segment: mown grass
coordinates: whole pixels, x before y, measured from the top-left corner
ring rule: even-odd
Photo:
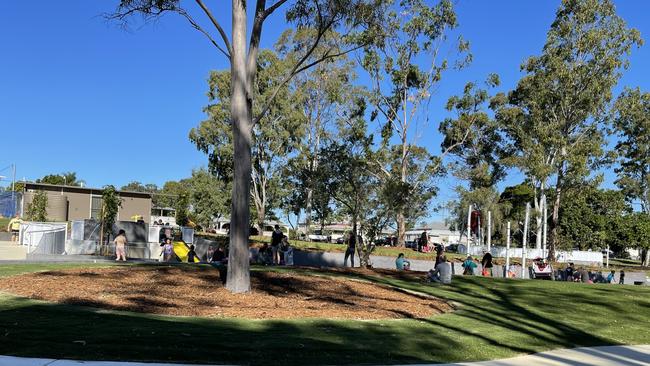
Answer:
[[[323,270],[257,267],[253,270],[275,270],[327,276],[341,276],[433,295],[451,302],[458,307],[455,312],[426,319],[366,321],[316,319],[260,320],[186,318],[108,311],[54,304],[19,298],[6,294],[0,296],[0,354],[24,356],[82,359],[254,364],[258,365],[377,364],[486,360],[567,347],[650,343],[650,334],[647,330],[650,313],[650,289],[630,286],[602,285],[585,285],[561,282],[508,280],[474,277],[455,277],[452,285],[440,286],[425,284],[413,277],[391,278],[371,272],[334,272]],[[79,265],[50,265],[46,268],[38,265],[0,266],[0,277],[36,270],[66,268]]]

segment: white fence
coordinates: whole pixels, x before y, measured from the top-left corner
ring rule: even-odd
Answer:
[[[556,258],[559,263],[567,263],[571,262],[595,264],[599,265],[603,265],[603,256],[601,252],[585,251],[556,251]],[[539,257],[545,258],[549,251],[544,252],[542,249],[528,248],[526,250],[526,258],[530,260]],[[493,257],[506,257],[506,247],[502,247],[492,246],[490,252]],[[482,256],[487,247],[483,246],[470,246],[470,254],[473,256]],[[522,254],[523,248],[510,248],[509,251],[510,258],[521,258]],[[467,249],[465,245],[459,245],[458,250],[459,253],[467,254]]]
[[[65,251],[65,245],[67,238],[67,223],[54,223],[32,222],[23,222],[20,227],[19,238],[20,244],[28,247],[28,253],[53,254],[63,254]]]

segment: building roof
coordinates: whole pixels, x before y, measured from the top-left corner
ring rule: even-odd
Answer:
[[[61,185],[56,185],[43,183],[39,183],[25,182],[25,190],[37,190],[60,191],[62,190],[68,192],[102,195],[103,189],[101,188],[95,188],[75,186]],[[146,198],[151,198],[152,194],[145,192],[121,191],[116,192],[121,196],[126,196]]]

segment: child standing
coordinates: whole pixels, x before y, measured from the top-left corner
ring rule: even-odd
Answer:
[[[190,263],[194,263],[197,256],[195,251],[195,247],[194,245],[190,245],[190,249],[187,256],[189,264]]]
[[[171,240],[172,239],[167,238],[164,245],[163,246],[163,250],[162,255],[163,253],[163,261],[166,262],[170,262],[172,258],[173,250],[173,246]]]

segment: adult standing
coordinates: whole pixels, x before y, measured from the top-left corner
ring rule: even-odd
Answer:
[[[344,259],[344,266],[348,267],[347,266],[347,263],[349,257],[351,261],[351,267],[354,267],[354,258],[356,247],[356,235],[352,232],[350,232],[347,241],[347,246]]]
[[[490,278],[493,274],[493,269],[492,271],[493,265],[493,258],[490,252],[486,251],[485,251],[481,262],[482,264],[483,270],[482,272],[483,276],[490,276]]]
[[[10,220],[8,226],[7,230],[12,233],[11,234],[11,240],[15,242],[19,241],[18,240],[19,236],[20,227],[23,221],[22,220],[18,214],[16,214],[15,217]]]
[[[280,264],[280,260],[279,247],[284,236],[283,232],[280,229],[279,225],[276,224],[274,228],[275,228],[272,234],[271,242],[272,260],[273,264],[276,265]]]
[[[122,261],[126,261],[126,257],[125,254],[127,242],[125,231],[126,230],[119,230],[117,237],[114,239],[114,243],[116,248],[116,261],[120,260],[121,257]]]

